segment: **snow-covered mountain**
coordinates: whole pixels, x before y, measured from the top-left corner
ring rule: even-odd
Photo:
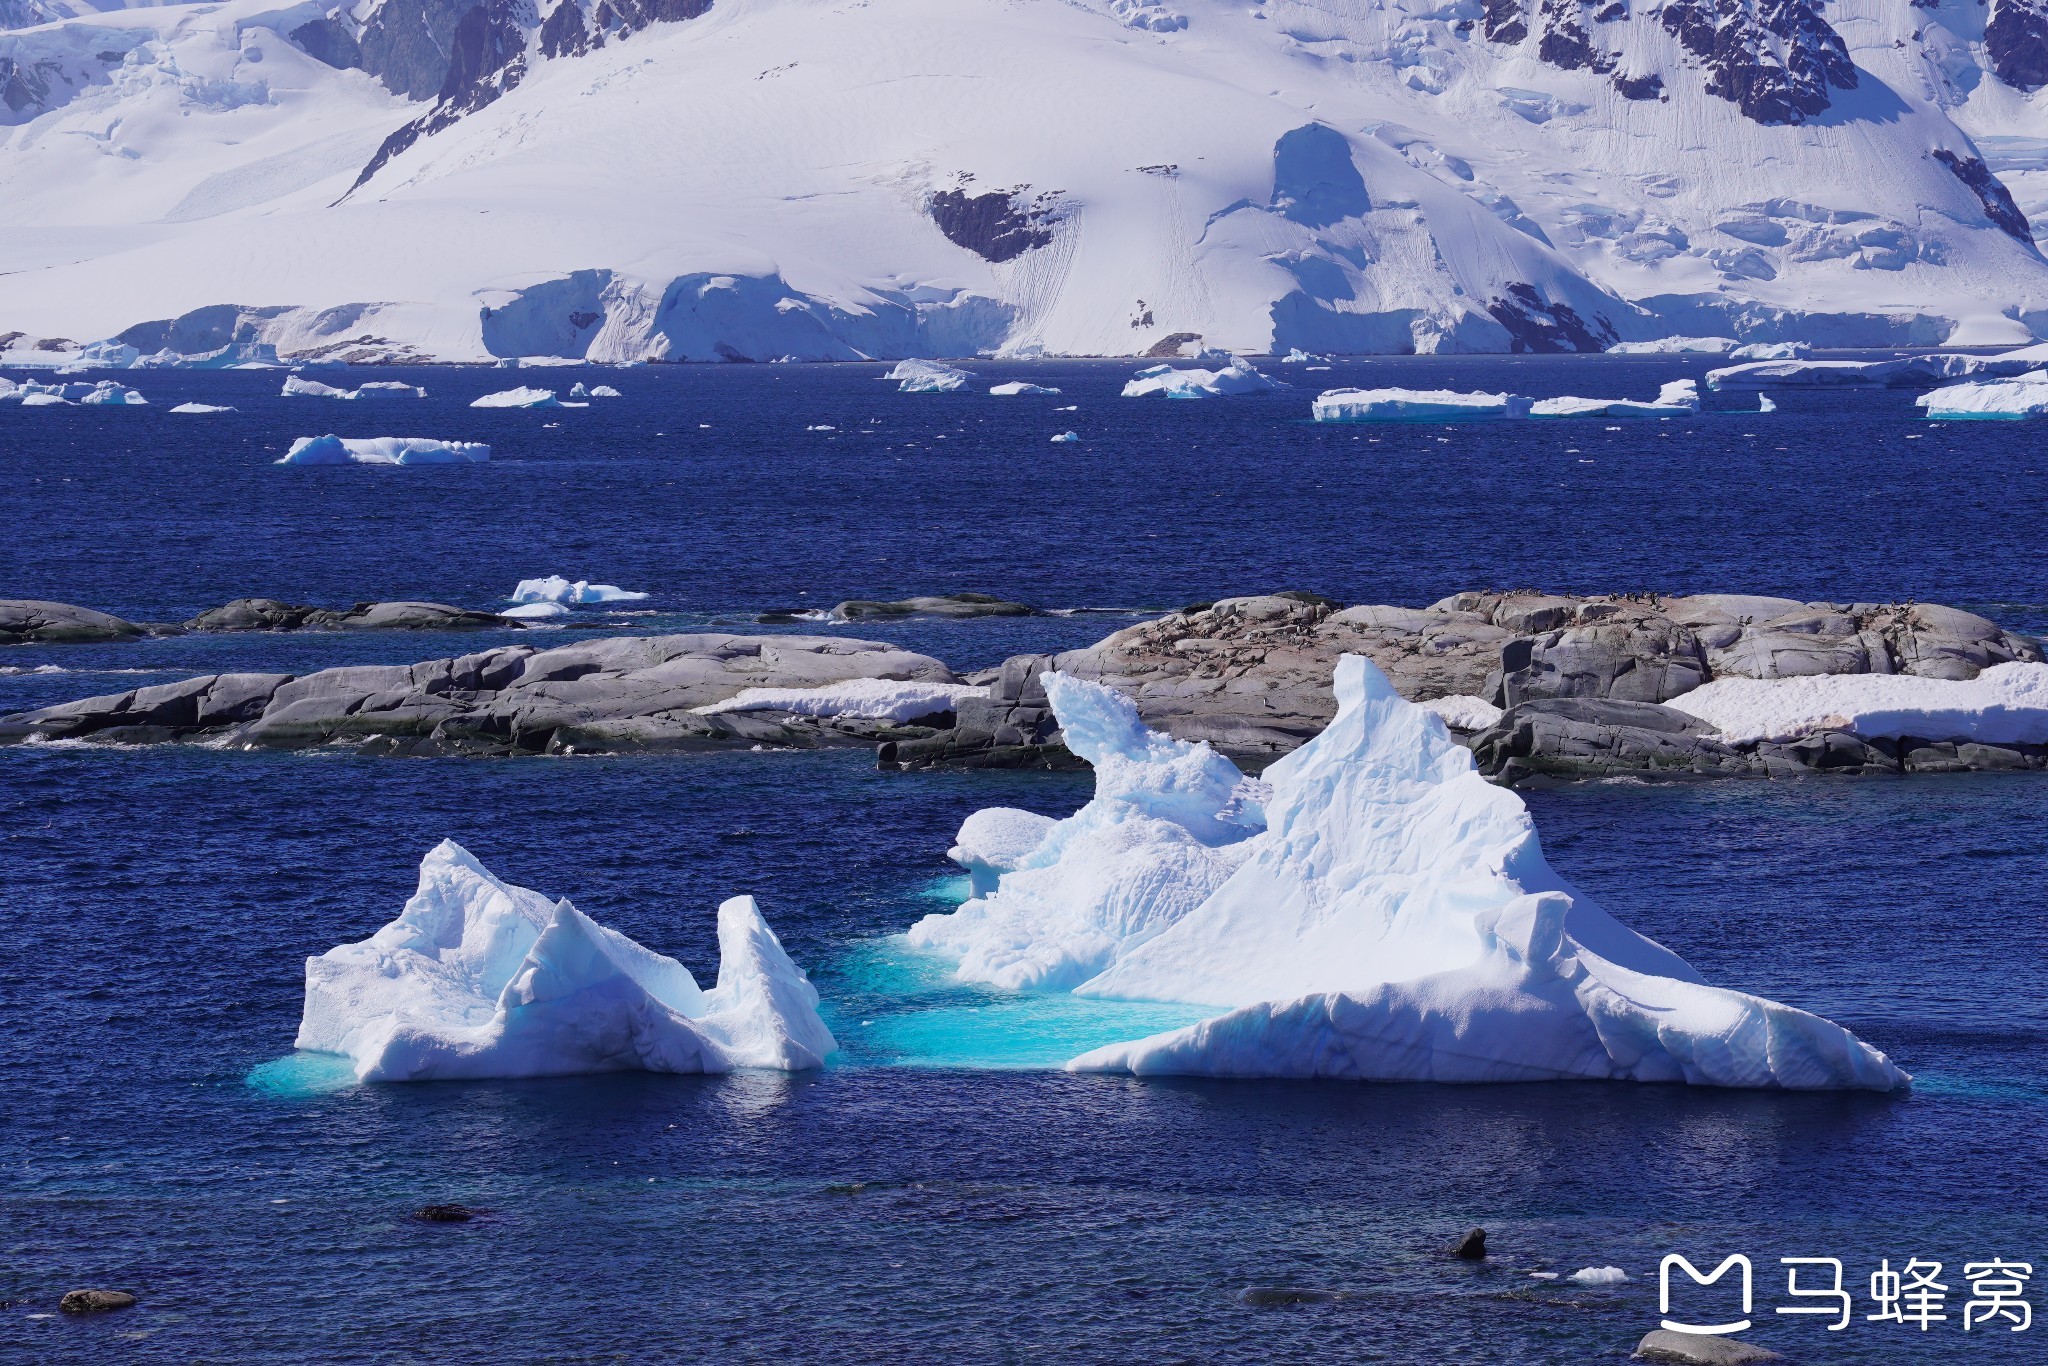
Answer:
[[[288,354],[466,359],[547,353],[604,360],[1162,352],[1180,345],[1356,352],[1599,348],[1616,340],[1691,334],[1838,344],[2015,344],[2048,333],[2048,270],[2027,222],[2048,212],[2048,0],[1460,0],[358,0],[241,0],[95,11],[87,0],[0,0],[0,345],[120,336],[148,351],[270,340]]]

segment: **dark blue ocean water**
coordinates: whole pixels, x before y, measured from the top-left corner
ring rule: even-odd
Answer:
[[[1529,796],[1553,864],[1627,922],[1685,954],[1711,979],[1823,1012],[1889,1052],[1920,1079],[1911,1096],[1798,1096],[1595,1085],[1464,1088],[1135,1081],[1068,1076],[1039,1066],[1103,1021],[918,977],[882,943],[948,894],[948,837],[967,812],[997,802],[1063,813],[1086,799],[1085,775],[876,773],[861,752],[493,762],[54,747],[0,749],[0,1359],[28,1361],[1166,1361],[1619,1362],[1657,1318],[1656,1260],[1747,1253],[1757,1264],[1757,1338],[1804,1361],[2037,1361],[2036,1335],[1962,1331],[1963,1263],[2002,1256],[2039,1265],[2048,1310],[2048,783],[2001,777],[1701,785],[1590,784]],[[2033,629],[2048,624],[2048,451],[2030,424],[1926,425],[1904,395],[1782,394],[1778,414],[1715,410],[1695,421],[1319,428],[1302,420],[1315,386],[1367,382],[1646,396],[1694,361],[1493,358],[1344,364],[1282,395],[1182,404],[1115,399],[1128,365],[980,366],[1065,388],[1058,400],[896,395],[871,366],[542,371],[540,384],[608,378],[627,398],[570,412],[470,411],[467,398],[535,374],[426,370],[424,403],[279,400],[276,373],[143,375],[152,409],[0,409],[0,596],[50,597],[163,620],[248,593],[326,602],[410,596],[489,607],[519,578],[557,571],[652,591],[618,629],[685,629],[838,598],[977,588],[1058,608],[1154,608],[1280,586],[1417,604],[1472,585],[1944,600]],[[367,934],[403,904],[420,855],[452,835],[506,878],[548,891],[710,975],[716,902],[749,890],[830,1000],[845,1054],[825,1073],[296,1090],[250,1084],[290,1049],[304,956]],[[204,671],[408,660],[473,648],[474,638],[249,635],[7,651],[0,680],[0,711]],[[1097,639],[1125,615],[859,627],[970,666]],[[490,440],[489,466],[401,469],[271,467],[293,436],[329,432]],[[1914,1256],[1944,1261],[1953,1317],[1927,1333],[1861,1321],[1870,1271]],[[1860,1320],[1843,1333],[1781,1316],[1784,1256],[1842,1257]],[[88,1322],[36,1317],[84,1283],[136,1290],[141,1308]],[[1472,1223],[1489,1228],[1495,1262],[1473,1270],[1437,1250]],[[1527,1274],[1613,1264],[1635,1279],[1594,1290]],[[1255,1308],[1250,1285],[1335,1291],[1327,1303]],[[469,1225],[421,1225],[409,1213],[448,1200],[491,1211]],[[170,417],[183,399],[237,404],[230,417]]]

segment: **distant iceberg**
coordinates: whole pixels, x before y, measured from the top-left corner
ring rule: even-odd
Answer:
[[[1734,338],[1718,337],[1668,337],[1654,340],[1617,343],[1607,348],[1607,353],[1615,355],[1667,354],[1726,354],[1736,349],[1737,343]]]
[[[173,414],[208,414],[229,413],[238,411],[235,407],[224,405],[213,405],[195,402],[187,402],[172,407],[168,411]]]
[[[591,604],[615,601],[635,601],[648,599],[650,593],[625,589],[615,585],[579,580],[573,583],[558,575],[552,575],[542,578],[520,580],[509,599],[514,603],[534,603]]]
[[[1538,400],[1530,406],[1531,417],[1653,417],[1692,416],[1698,412],[1700,400],[1695,379],[1682,379],[1663,384],[1656,401],[1616,400],[1566,397]]]
[[[2001,745],[2048,744],[2048,663],[2014,662],[1990,666],[1968,681],[1895,674],[1848,674],[1769,679],[1730,677],[1713,680],[1664,703],[1707,722],[1729,743],[1786,740],[1825,729],[1845,730],[1865,738],[1913,738],[1925,741],[1972,740]]]
[[[1056,434],[1049,439],[1052,444],[1062,444],[1078,442],[1080,438],[1078,433],[1071,430]]]
[[[933,361],[908,359],[899,362],[881,378],[896,381],[901,393],[947,393],[960,391],[974,376],[973,372]]]
[[[961,958],[960,976],[1007,986],[1073,987],[1082,996],[1210,1006],[1219,1014],[1190,1027],[1085,1053],[1067,1065],[1077,1071],[1464,1082],[1605,1079],[1752,1087],[1900,1089],[1910,1080],[1883,1055],[1823,1018],[1739,992],[1708,986],[1676,955],[1624,927],[1550,871],[1521,798],[1486,782],[1437,716],[1402,699],[1368,659],[1345,655],[1336,668],[1337,715],[1323,733],[1249,783],[1221,755],[1150,733],[1100,689],[1048,673],[1046,691],[1074,749],[1097,762],[1096,799],[1046,833],[989,894],[912,929],[911,942]]]
[[[558,602],[530,602],[508,608],[497,613],[499,617],[520,621],[543,621],[570,615],[570,608]]]
[[[445,441],[435,439],[393,437],[346,439],[330,435],[298,438],[285,456],[274,463],[294,465],[378,464],[405,466],[489,461],[491,449],[486,443]]]
[[[1963,383],[1936,389],[1917,398],[1915,403],[1926,411],[1928,417],[1941,420],[2012,419],[2048,415],[2048,370],[2039,370],[2015,378]]]
[[[547,408],[564,406],[557,399],[553,390],[530,387],[521,387],[487,394],[472,401],[469,406],[473,408]]]
[[[1228,363],[1217,369],[1179,369],[1169,365],[1158,365],[1138,371],[1123,387],[1122,397],[1158,396],[1174,399],[1191,399],[1248,394],[1284,387],[1239,358],[1228,357]]]
[[[773,711],[815,717],[843,717],[904,722],[953,711],[961,697],[987,696],[987,686],[908,680],[861,678],[809,687],[748,687],[728,699],[692,709],[699,714],[756,711]]]
[[[140,391],[126,387],[116,382],[109,380],[99,382],[87,393],[79,396],[78,401],[90,405],[129,406],[148,406],[148,400]]]
[[[1042,386],[1020,381],[1012,381],[991,386],[988,391],[991,396],[1020,396],[1024,395],[1059,396],[1062,392],[1059,388]]]
[[[313,397],[346,400],[353,400],[356,396],[355,391],[339,388],[315,381],[306,380],[296,374],[286,375],[281,392],[281,397]]]
[[[1311,408],[1316,422],[1421,421],[1528,417],[1534,401],[1529,398],[1510,394],[1393,388],[1364,389],[1348,388],[1325,391],[1315,399]]]
[[[399,916],[367,940],[337,947],[307,960],[305,1003],[296,1048],[349,1057],[363,1082],[537,1077],[631,1070],[678,1073],[720,1073],[743,1067],[799,1070],[819,1067],[837,1045],[817,1012],[818,993],[786,953],[749,895],[727,900],[717,911],[721,959],[717,987],[702,991],[685,966],[589,919],[570,904],[500,881],[454,841],[443,841],[421,863],[418,888]]]
[[[1812,348],[1805,343],[1797,342],[1776,342],[1772,343],[1751,343],[1735,347],[1727,353],[1729,359],[1739,361],[1760,361],[1790,359],[1803,359],[1810,355]]]
[[[424,388],[396,381],[369,381],[354,389],[345,389],[306,379],[297,374],[287,375],[282,387],[281,397],[315,397],[351,401],[370,399],[427,398],[427,392]]]

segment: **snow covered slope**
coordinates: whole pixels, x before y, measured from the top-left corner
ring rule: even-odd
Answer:
[[[1142,352],[1203,344],[1251,352],[1578,349],[1672,334],[1847,344],[2019,343],[2048,328],[2048,272],[2023,214],[1988,166],[2048,157],[2048,116],[2031,93],[2044,1],[1844,0],[365,0],[243,0],[78,13],[88,0],[0,0],[0,49],[0,347],[121,335],[146,353],[268,341],[289,357],[583,356],[603,360]]]

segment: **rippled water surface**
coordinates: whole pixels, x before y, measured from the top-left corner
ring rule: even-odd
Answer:
[[[1782,1256],[1839,1255],[1859,1296],[1879,1258],[1981,1259],[2048,1261],[2048,784],[2024,776],[1570,787],[1529,797],[1552,863],[1624,920],[1685,954],[1708,978],[1823,1012],[1886,1050],[1919,1078],[1911,1096],[1792,1096],[1595,1085],[1472,1088],[1154,1081],[1068,1076],[1048,1065],[1090,1044],[1178,1021],[963,987],[886,938],[958,894],[942,853],[966,813],[997,802],[1062,814],[1086,799],[1085,774],[878,774],[862,752],[480,762],[39,746],[0,750],[0,1161],[0,1359],[30,1361],[1045,1360],[1619,1362],[1656,1320],[1656,1259],[1748,1253],[1758,1264],[1758,1339],[1806,1361],[2037,1361],[2039,1337],[1939,1326],[1930,1332],[1782,1319]],[[747,629],[762,608],[975,588],[1058,608],[1153,609],[1278,586],[1418,604],[1471,585],[1738,591],[1948,601],[2033,629],[2048,623],[2043,445],[2026,424],[1925,425],[1904,395],[1783,395],[1777,415],[1717,411],[1692,422],[1315,428],[1303,392],[1189,405],[1116,400],[1126,366],[982,367],[1066,388],[1058,400],[896,395],[869,367],[695,367],[609,374],[627,398],[569,412],[469,411],[466,399],[534,376],[428,370],[424,403],[280,400],[276,374],[144,375],[151,410],[0,408],[0,482],[12,495],[0,590],[169,620],[244,593],[332,603],[407,596],[490,607],[521,577],[561,571],[652,591],[616,629]],[[372,931],[404,902],[419,856],[443,837],[709,975],[716,902],[748,890],[828,998],[844,1053],[821,1074],[356,1087],[287,1067],[305,956]],[[0,677],[0,710],[218,670],[404,661],[473,648],[473,637],[222,636],[5,652]],[[1645,396],[1695,362],[1393,361],[1291,378]],[[1127,614],[859,627],[971,667],[1098,639]],[[392,470],[271,467],[293,436],[330,431],[490,440],[489,466]],[[47,1317],[61,1291],[87,1283],[135,1289],[141,1307],[91,1321]],[[1473,1223],[1488,1227],[1494,1262],[1471,1269],[1438,1249]],[[1597,1290],[1527,1274],[1613,1264],[1635,1279]],[[423,1225],[411,1212],[447,1200],[489,1211],[467,1225]],[[1248,1286],[1327,1292],[1316,1304],[1252,1305]],[[169,417],[185,398],[239,405],[229,417]]]

